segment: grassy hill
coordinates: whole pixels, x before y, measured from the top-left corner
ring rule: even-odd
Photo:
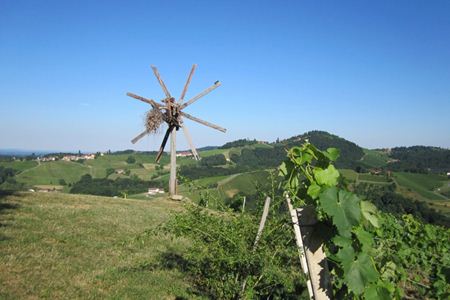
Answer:
[[[214,159],[214,156],[223,155],[226,159],[226,163],[219,165],[209,165],[184,157],[176,159],[181,170],[180,174],[191,179],[202,188],[193,193],[185,186],[181,185],[179,191],[195,199],[199,198],[202,191],[213,194],[218,199],[223,201],[239,193],[248,195],[255,192],[256,184],[265,185],[268,181],[265,170],[276,168],[284,158],[287,148],[300,144],[307,139],[320,148],[337,147],[342,151],[337,164],[343,176],[352,184],[366,183],[381,186],[387,186],[395,183],[397,187],[395,192],[411,199],[422,201],[434,205],[435,209],[446,212],[450,212],[450,179],[438,174],[416,174],[390,168],[402,166],[418,169],[414,163],[420,162],[422,170],[428,166],[436,166],[448,160],[449,150],[430,147],[395,148],[391,151],[363,149],[354,143],[332,134],[321,131],[313,131],[275,143],[268,144],[249,140],[240,140],[228,143],[220,148],[209,147],[200,152],[200,157]],[[154,162],[155,152],[137,152],[127,150],[102,156],[81,162],[67,162],[63,161],[43,162],[39,164],[35,161],[0,161],[0,166],[14,168],[18,173],[14,178],[20,183],[24,183],[26,187],[54,187],[61,190],[60,181],[64,180],[68,185],[64,186],[62,191],[66,192],[85,174],[90,174],[94,179],[105,178],[109,169],[107,179],[129,178],[135,176],[146,181],[154,181],[151,186],[167,189],[169,166],[169,158],[167,154],[163,155],[160,165]],[[144,194],[128,195],[134,198],[145,198]],[[130,155],[135,159],[133,163],[126,162]],[[425,156],[430,150],[430,157]]]
[[[25,183],[29,185],[47,185],[58,184],[59,179],[63,179],[67,182],[74,182],[79,180],[82,175],[91,173],[91,168],[86,165],[74,162],[58,161],[48,162],[42,163],[34,167],[24,170],[16,176],[17,181]]]
[[[386,166],[389,160],[389,157],[386,152],[378,151],[380,150],[375,150],[363,149],[365,155],[361,158],[361,162],[366,166],[370,168],[380,168]]]
[[[180,210],[180,203],[162,199],[147,201],[117,199],[102,197],[73,195],[58,193],[21,193],[14,195],[0,195],[0,298],[5,299],[43,298],[58,299],[130,298],[135,299],[148,299],[149,295],[155,299],[196,298],[182,274],[170,266],[173,262],[170,256],[162,259],[161,254],[184,249],[186,241],[156,236],[149,231],[165,220],[170,214]]]

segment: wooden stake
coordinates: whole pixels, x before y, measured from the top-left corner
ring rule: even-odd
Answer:
[[[304,247],[300,228],[297,213],[292,204],[290,198],[286,193],[286,200],[288,207],[289,212],[291,216],[297,247],[298,249],[301,266],[302,269],[307,278],[307,286],[310,297],[310,299],[314,299],[314,295],[310,277],[309,272],[308,264],[306,259]]]
[[[257,244],[262,234],[263,228],[264,230],[266,220],[268,216],[270,206],[271,198],[267,197],[264,204],[263,213],[260,222],[259,226],[255,240],[252,250],[253,252],[256,251]],[[240,296],[241,300],[242,299],[245,289],[247,281],[247,278],[245,278],[242,284]],[[245,197],[244,199],[244,205],[245,203]]]
[[[260,222],[256,238],[255,239],[253,250],[254,252],[256,249],[256,247],[258,242],[260,238],[265,225],[266,220],[269,212],[269,210],[271,199],[270,197],[267,197],[264,204],[263,213]]]
[[[297,214],[301,230],[302,238],[306,256],[306,260],[308,264],[309,273],[313,290],[315,300],[331,299],[332,295],[331,283],[326,256],[323,247],[323,239],[320,232],[314,230],[314,226],[317,222],[317,220],[314,206],[306,206],[295,210]]]
[[[170,197],[176,195],[176,128],[172,128],[171,139],[171,148],[170,169],[169,190]]]
[[[313,227],[317,222],[315,212],[315,208],[311,206],[295,209],[293,207],[290,199],[288,195],[286,195],[286,199],[293,224],[296,241],[299,252],[300,260],[303,271],[307,277],[307,285],[310,299],[319,300],[330,300],[332,294],[331,285],[326,258],[323,248],[323,240],[318,232],[313,235]]]

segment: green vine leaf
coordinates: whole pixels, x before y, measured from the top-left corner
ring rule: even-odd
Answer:
[[[352,246],[351,245],[351,240],[347,238],[347,242],[344,242],[342,247],[336,254],[336,256],[340,262],[343,269],[345,273],[349,272],[350,269],[355,257],[355,252]],[[345,241],[346,240],[342,240],[341,242]]]
[[[290,161],[285,161],[280,165],[279,170],[279,175],[282,176],[286,176],[291,173],[291,172],[294,167],[293,163]]]
[[[327,215],[332,216],[333,222],[342,236],[350,238],[351,236],[351,228],[359,223],[361,216],[361,212],[359,203],[360,201],[357,196],[344,190],[339,190],[335,187],[330,187],[320,194],[319,201],[320,205]]]
[[[360,295],[368,284],[374,282],[378,280],[379,275],[375,267],[373,262],[367,253],[359,253],[356,260],[351,263],[347,272],[344,267],[345,274],[344,276],[347,281],[349,289],[353,291],[355,294]]]
[[[321,190],[320,186],[315,183],[313,183],[308,187],[307,194],[313,199],[319,198],[318,197],[319,195]]]
[[[366,289],[364,293],[364,298],[367,300],[388,300],[392,299],[389,290],[382,286],[381,286],[373,284],[366,288]]]
[[[373,235],[370,233],[366,231],[361,227],[358,227],[353,230],[353,231],[361,245],[361,248],[362,252],[369,253],[372,251],[373,247]]]
[[[327,150],[322,153],[328,158],[328,159],[332,161],[336,161],[337,159],[340,155],[340,150],[336,148],[328,148]]]
[[[376,228],[380,228],[380,222],[377,216],[377,209],[374,204],[368,201],[361,201],[361,211],[364,218],[371,224]]]
[[[319,185],[331,186],[335,186],[337,184],[337,180],[339,176],[339,172],[337,171],[333,165],[329,165],[326,169],[322,170],[324,169],[318,168],[314,169],[314,176],[316,180]]]

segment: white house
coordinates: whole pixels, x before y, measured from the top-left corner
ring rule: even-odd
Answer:
[[[193,155],[191,151],[181,151],[183,152],[178,152],[176,155],[176,157],[192,157]]]
[[[148,191],[147,196],[152,196],[158,194],[163,194],[164,192],[164,190],[159,188],[149,188]]]

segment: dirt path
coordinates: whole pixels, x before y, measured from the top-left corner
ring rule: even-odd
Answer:
[[[221,186],[229,182],[233,179],[242,174],[243,173],[239,173],[231,175],[230,176],[217,182],[218,186]]]

